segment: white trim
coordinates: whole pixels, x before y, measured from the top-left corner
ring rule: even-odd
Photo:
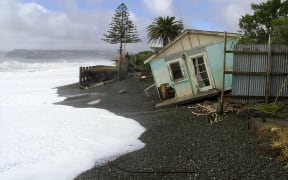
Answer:
[[[211,70],[210,64],[209,63],[208,58],[206,53],[203,54],[205,55],[203,55],[206,68],[207,72],[210,82],[210,86],[212,86],[212,88],[215,88],[215,85]]]
[[[199,88],[199,86],[198,81],[196,77],[191,77],[195,79],[196,79],[197,85],[197,89],[200,91],[206,91],[210,89],[213,89],[214,85],[214,83],[213,76],[212,76],[210,67],[208,62],[208,58],[205,52],[204,52],[202,53],[201,53],[194,55],[189,56],[188,59],[189,62],[191,67],[192,67],[192,72],[190,73],[194,75],[192,76],[195,76],[195,72],[194,65],[192,61],[192,59],[199,58],[199,57],[203,57],[203,62],[204,60],[205,67],[208,77],[210,85],[209,86],[205,86],[201,88]]]
[[[184,59],[179,58],[168,62],[167,63],[168,69],[170,76],[171,81],[175,83],[182,81],[183,81],[187,80],[187,76],[185,70],[185,66],[183,60]],[[178,62],[180,66],[183,78],[180,78],[175,80],[173,76],[170,64],[176,63],[177,62]]]

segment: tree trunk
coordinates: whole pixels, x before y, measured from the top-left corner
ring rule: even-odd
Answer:
[[[123,57],[122,52],[123,54],[122,50],[123,52],[123,44],[122,39],[121,37],[120,42],[119,55],[118,70],[118,80],[122,79],[121,78],[120,75],[121,77],[121,66]]]

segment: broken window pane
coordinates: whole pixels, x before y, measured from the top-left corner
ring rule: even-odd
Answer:
[[[176,62],[168,64],[170,65],[171,73],[172,73],[172,77],[174,81],[179,80],[184,78],[184,76],[182,72],[181,65],[180,67],[180,62]]]
[[[210,83],[206,67],[204,61],[203,57],[200,57],[196,58],[191,58],[191,59],[193,63],[194,69],[194,73],[198,83],[198,86],[201,88],[207,86],[211,85],[210,84]]]

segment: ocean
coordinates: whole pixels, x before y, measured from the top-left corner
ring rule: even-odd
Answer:
[[[44,59],[0,58],[0,168],[0,179],[11,180],[17,179],[30,180],[44,180],[49,179],[58,180],[69,180],[74,178],[81,173],[91,168],[95,165],[100,165],[121,155],[143,148],[146,145],[138,139],[145,130],[140,124],[132,119],[125,118],[103,109],[91,108],[75,108],[68,106],[54,104],[65,99],[58,96],[56,87],[78,82],[80,66],[103,65],[113,65],[112,61],[99,57],[97,60],[93,59]],[[99,100],[100,97],[94,100]]]

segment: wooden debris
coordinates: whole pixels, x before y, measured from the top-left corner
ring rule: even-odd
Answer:
[[[121,91],[120,89],[118,93],[121,94],[127,93],[127,90],[125,89],[121,89]]]
[[[219,110],[219,106],[218,103],[207,103],[199,104],[199,103],[194,106],[190,107],[187,108],[191,109],[191,113],[197,116],[205,116],[206,118],[207,123],[213,124],[214,123],[219,122],[223,120],[223,117],[224,113],[230,112],[234,112],[236,110],[232,107],[230,107],[225,104],[226,106],[225,110],[224,110],[222,115]]]
[[[94,88],[104,85],[104,82],[100,82],[98,83],[94,83],[89,85],[90,90],[92,88]]]
[[[155,83],[153,83],[153,84],[144,89],[145,94],[149,97],[150,97],[149,92],[148,94],[148,90],[152,88],[153,87],[157,88]],[[158,94],[160,93],[158,92],[157,90]]]

